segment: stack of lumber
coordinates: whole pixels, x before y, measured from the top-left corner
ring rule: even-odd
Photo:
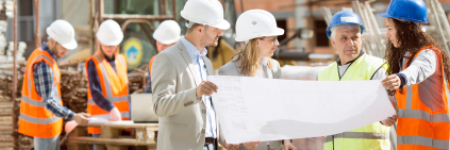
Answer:
[[[61,94],[63,102],[63,104],[71,110],[75,112],[75,113],[86,112],[87,104],[87,83],[85,75],[82,74],[82,72],[74,71],[61,70]]]
[[[137,68],[128,74],[129,84],[129,92],[130,94],[137,93],[142,93],[144,89],[145,83],[146,85],[146,80],[148,72],[147,70],[148,66],[143,66],[139,68]]]
[[[0,149],[12,149],[14,145],[13,140],[13,136],[16,136],[18,140],[17,140],[20,150],[28,150],[32,148],[33,142],[33,138],[25,135],[19,134],[17,128],[13,130],[13,122],[16,121],[18,122],[18,118],[20,113],[20,102],[22,86],[23,79],[23,75],[25,71],[25,62],[19,61],[17,65],[17,82],[16,91],[17,92],[13,93],[13,80],[12,69],[13,65],[12,62],[2,62],[0,66],[0,128]],[[14,101],[12,97],[14,93],[16,95],[16,99]],[[15,111],[16,116],[13,116],[13,111]],[[16,105],[16,107],[13,106]]]

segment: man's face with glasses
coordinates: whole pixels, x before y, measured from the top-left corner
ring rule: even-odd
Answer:
[[[277,36],[266,36],[268,37],[263,37],[259,38],[257,46],[260,53],[263,57],[272,57],[273,55],[273,51],[274,53],[276,49],[279,44],[278,39],[277,41]]]

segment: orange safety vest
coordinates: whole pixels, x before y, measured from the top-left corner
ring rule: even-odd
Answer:
[[[95,64],[99,78],[102,91],[102,95],[112,103],[120,111],[122,116],[122,120],[130,120],[129,101],[127,67],[124,59],[122,55],[116,55],[115,64],[117,74],[106,59],[101,59],[99,53],[96,53],[88,59],[85,63],[85,68],[87,72],[87,65],[91,59]],[[91,118],[98,118],[110,120],[109,113],[101,108],[94,102],[90,91],[90,87],[88,87],[88,98],[87,111],[91,116]],[[88,133],[95,134],[100,134],[100,128],[96,127],[88,127]],[[87,73],[87,80],[89,78]]]
[[[23,81],[21,102],[20,106],[19,127],[19,133],[34,137],[43,138],[51,138],[59,136],[62,130],[63,123],[63,119],[54,115],[53,113],[46,109],[43,100],[36,91],[35,83],[33,73],[33,66],[34,64],[42,61],[49,65],[52,68],[54,76],[54,86],[57,90],[57,93],[55,93],[54,98],[57,101],[62,105],[61,95],[60,88],[60,72],[56,62],[48,52],[39,48],[34,50],[31,55],[28,59],[26,66],[26,71],[24,75]]]
[[[152,57],[149,63],[149,67],[148,65],[149,68],[149,72],[151,72],[152,62],[153,64],[154,59],[156,56],[156,55]]]
[[[436,53],[437,63],[435,73],[422,82],[414,85],[402,87],[402,92],[397,89],[396,95],[398,106],[398,115],[397,140],[397,150],[449,150],[450,124],[448,102],[449,95],[448,80],[446,79],[443,65],[442,54],[436,47],[428,46],[419,51],[417,54],[423,50],[427,49],[431,49]],[[408,62],[412,61],[418,56],[408,58]],[[404,69],[408,66],[405,63]]]

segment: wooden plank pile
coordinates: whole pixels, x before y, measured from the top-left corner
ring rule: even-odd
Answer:
[[[17,140],[20,150],[27,150],[32,148],[33,142],[33,138],[25,135],[19,134],[17,128],[13,130],[13,124],[12,126],[14,120],[18,122],[18,114],[20,114],[20,110],[19,107],[14,108],[14,102],[18,106],[20,106],[21,90],[22,89],[23,75],[25,71],[25,62],[19,62],[17,65],[18,70],[17,73],[17,87],[15,95],[17,96],[15,100],[12,99],[13,92],[12,67],[12,62],[6,63],[8,62],[2,62],[0,66],[0,127],[0,149],[4,149],[13,148],[13,136],[18,136]],[[13,117],[13,110],[17,115]]]
[[[131,121],[116,122],[102,121],[87,124],[90,127],[101,127],[101,137],[97,138],[92,137],[87,135],[86,128],[88,127],[78,127],[68,135],[68,145],[69,150],[84,150],[88,147],[91,147],[92,144],[97,144],[100,146],[105,146],[109,150],[113,150],[124,149],[131,146],[136,148],[134,149],[151,150],[156,150],[156,137],[158,128],[158,124],[153,123],[143,124],[135,124]],[[120,133],[122,129],[133,129],[134,134],[132,134],[136,136],[121,136]]]
[[[61,70],[61,94],[64,106],[65,106],[76,113],[85,112],[86,112],[87,104],[87,81],[85,77],[86,76],[81,73],[83,72],[73,71]]]
[[[146,65],[139,68],[137,68],[128,74],[129,84],[129,92],[130,94],[137,93],[142,93],[144,89],[145,83],[146,85],[146,80],[148,72],[148,66]]]

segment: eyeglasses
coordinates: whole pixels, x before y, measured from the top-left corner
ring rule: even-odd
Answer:
[[[271,38],[265,37],[259,38],[262,40],[271,40],[274,45],[278,40],[278,37]]]

